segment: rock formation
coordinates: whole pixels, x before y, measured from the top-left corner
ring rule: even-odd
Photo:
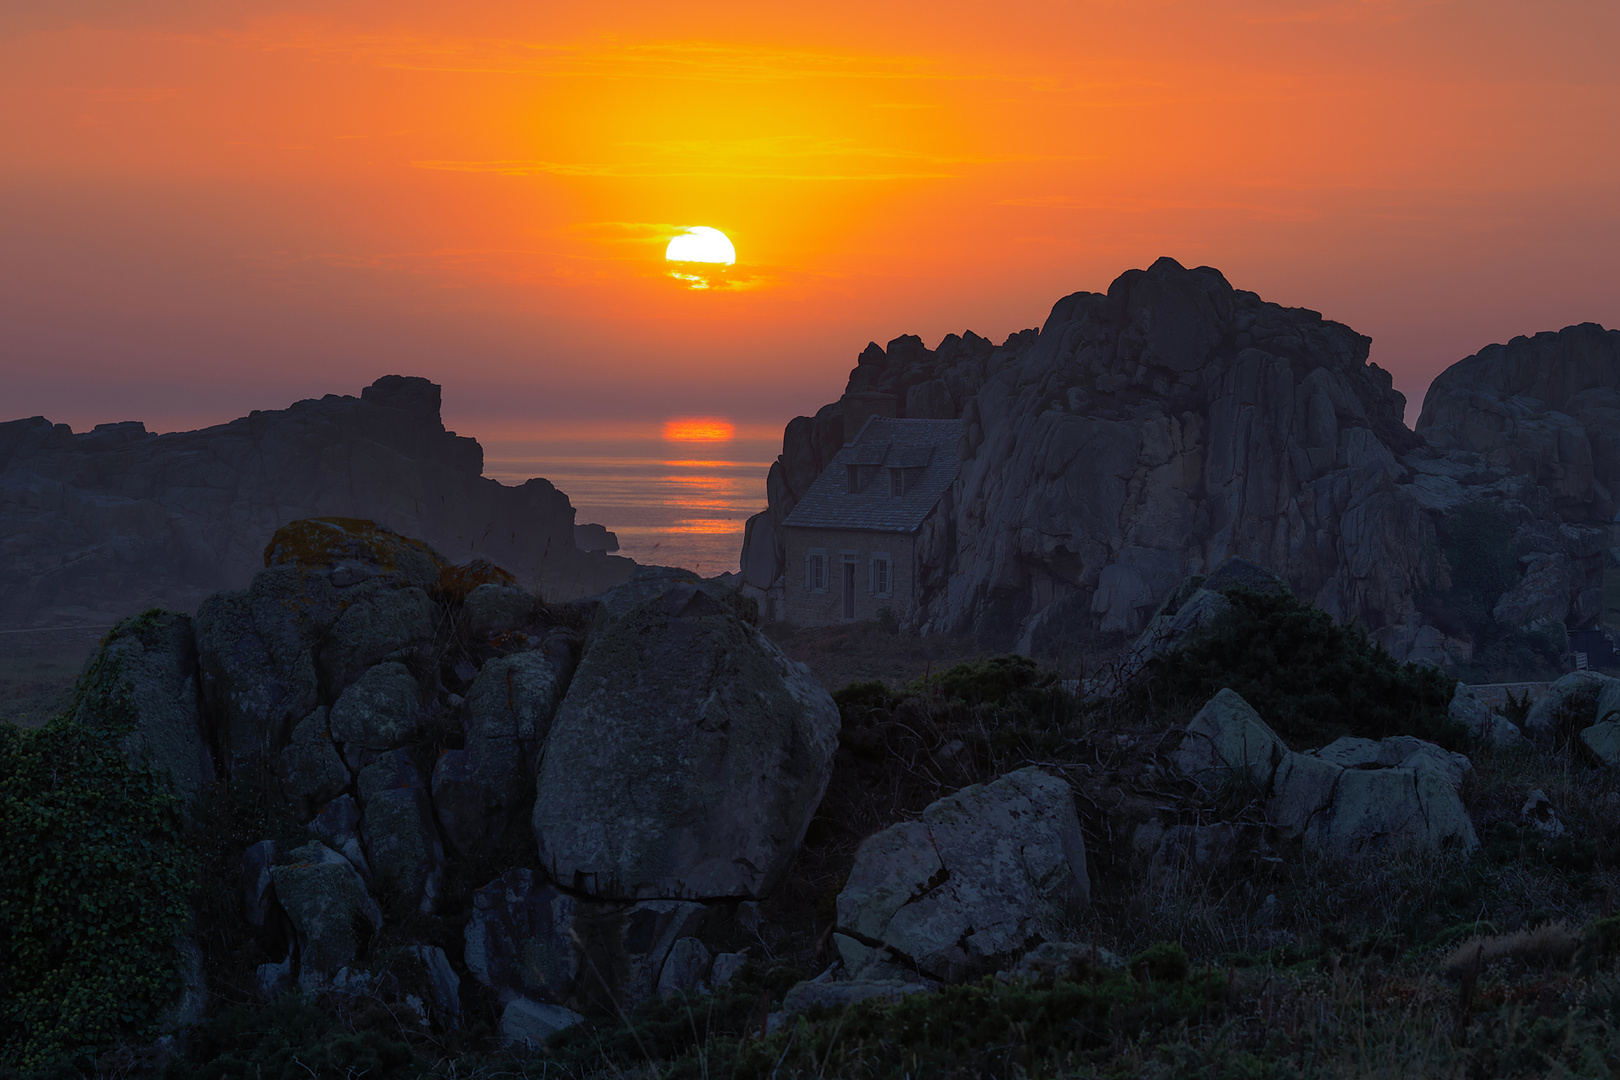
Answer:
[[[1467,758],[1407,735],[1375,740],[1347,737],[1309,753],[1292,752],[1243,698],[1229,689],[1217,693],[1186,726],[1181,746],[1172,757],[1173,768],[1210,791],[1234,788],[1264,802],[1267,820],[1280,838],[1341,859],[1353,859],[1394,848],[1459,846],[1470,851],[1480,843],[1458,793],[1471,764]]]
[[[1589,626],[1600,615],[1599,581],[1617,496],[1603,480],[1620,460],[1620,333],[1586,325],[1486,349],[1435,380],[1416,433],[1403,426],[1404,398],[1368,356],[1370,339],[1308,310],[1285,308],[1233,287],[1213,268],[1186,269],[1167,258],[1120,276],[1104,294],[1077,293],[1058,301],[1044,327],[1015,334],[999,347],[973,334],[947,336],[933,351],[912,335],[863,351],[840,401],[791,422],[768,480],[769,509],[750,521],[741,561],[750,587],[765,590],[782,570],[779,525],[829,459],[868,415],[962,417],[966,422],[949,519],[925,561],[913,626],[928,632],[974,632],[989,645],[1042,653],[1084,640],[1107,644],[1138,633],[1179,581],[1239,555],[1281,574],[1297,595],[1345,621],[1358,620],[1399,657],[1444,662],[1470,658],[1471,629],[1426,600],[1451,588],[1445,515],[1481,501],[1505,521],[1523,568],[1493,612],[1504,627]]]
[[[595,593],[627,577],[633,563],[605,554],[618,546],[610,533],[587,527],[577,534],[570,500],[542,478],[512,489],[482,476],[483,452],[477,441],[446,431],[439,417],[440,388],[426,379],[387,375],[355,397],[331,395],[196,431],[156,435],[137,421],[103,425],[81,434],[41,417],[0,423],[0,626],[109,622],[152,606],[191,611],[211,591],[246,586],[273,531],[289,520],[327,515],[372,519],[425,540],[457,562],[482,555],[551,599]]]
[[[242,855],[243,914],[272,952],[258,979],[267,996],[291,984],[338,993],[364,993],[376,974],[356,967],[366,936],[402,914],[438,912],[449,871],[526,851],[551,877],[516,867],[453,901],[473,911],[466,925],[465,970],[506,1005],[511,1039],[529,1038],[542,1022],[714,983],[737,970],[739,955],[713,951],[696,935],[711,923],[733,921],[739,903],[764,895],[784,874],[826,789],[840,724],[831,696],[752,625],[753,607],[728,586],[669,569],[645,569],[603,597],[571,605],[543,602],[487,561],[454,566],[432,547],[365,520],[326,518],[293,522],[276,531],[248,588],[208,596],[194,618],[154,610],[118,626],[89,670],[79,706],[129,725],[124,752],[167,773],[192,804],[219,777],[241,790],[264,790],[276,814],[304,824],[305,844],[256,843]],[[424,956],[441,1016],[459,999],[439,955]]]

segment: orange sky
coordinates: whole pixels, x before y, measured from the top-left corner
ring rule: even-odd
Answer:
[[[0,18],[0,419],[39,413],[76,425],[135,417],[159,428],[198,426],[321,392],[351,393],[384,372],[426,375],[444,384],[450,426],[486,439],[550,424],[713,416],[770,430],[834,397],[867,340],[972,329],[994,338],[1043,321],[1053,300],[1164,256],[1220,267],[1235,285],[1342,320],[1374,338],[1373,357],[1416,399],[1437,370],[1492,341],[1587,319],[1620,325],[1620,3],[1413,0],[1025,3],[423,3],[59,0]],[[660,256],[675,228],[701,224],[724,229],[739,251],[731,287],[696,292],[667,277]]]

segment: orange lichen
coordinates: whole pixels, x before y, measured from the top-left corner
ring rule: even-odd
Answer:
[[[472,590],[483,584],[516,584],[516,579],[512,574],[486,559],[478,557],[463,565],[442,567],[435,590],[436,596],[441,602],[452,604],[463,603]]]
[[[264,551],[265,567],[288,564],[306,567],[327,567],[343,562],[359,562],[374,566],[384,572],[398,570],[402,555],[408,553],[426,557],[442,567],[446,561],[426,543],[397,533],[371,520],[333,516],[298,520],[288,523],[275,532]]]

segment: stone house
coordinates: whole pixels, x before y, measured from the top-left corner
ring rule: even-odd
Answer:
[[[943,509],[956,476],[961,420],[901,419],[874,415],[867,419],[856,436],[837,453],[782,523],[784,567],[780,617],[801,626],[873,619],[885,608],[902,624],[915,612],[924,578],[940,569],[944,545],[938,541],[950,517]]]

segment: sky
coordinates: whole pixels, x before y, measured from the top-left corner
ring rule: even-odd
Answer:
[[[622,430],[654,436],[672,416],[723,417],[744,437],[777,439],[785,420],[835,398],[866,341],[973,330],[992,339],[1043,322],[1054,300],[1165,256],[1220,268],[1235,286],[1342,321],[1373,338],[1373,355],[1416,406],[1435,373],[1491,342],[1587,320],[1620,326],[1620,5],[1610,0],[1078,0],[1066,3],[625,2],[262,0],[0,0],[0,419],[40,414],[76,427],[134,418],[159,431],[196,427],[323,393],[353,393],[385,372],[428,376],[443,385],[448,426],[487,441]],[[703,290],[671,276],[662,256],[669,238],[696,224],[721,229],[734,241],[738,262]]]

